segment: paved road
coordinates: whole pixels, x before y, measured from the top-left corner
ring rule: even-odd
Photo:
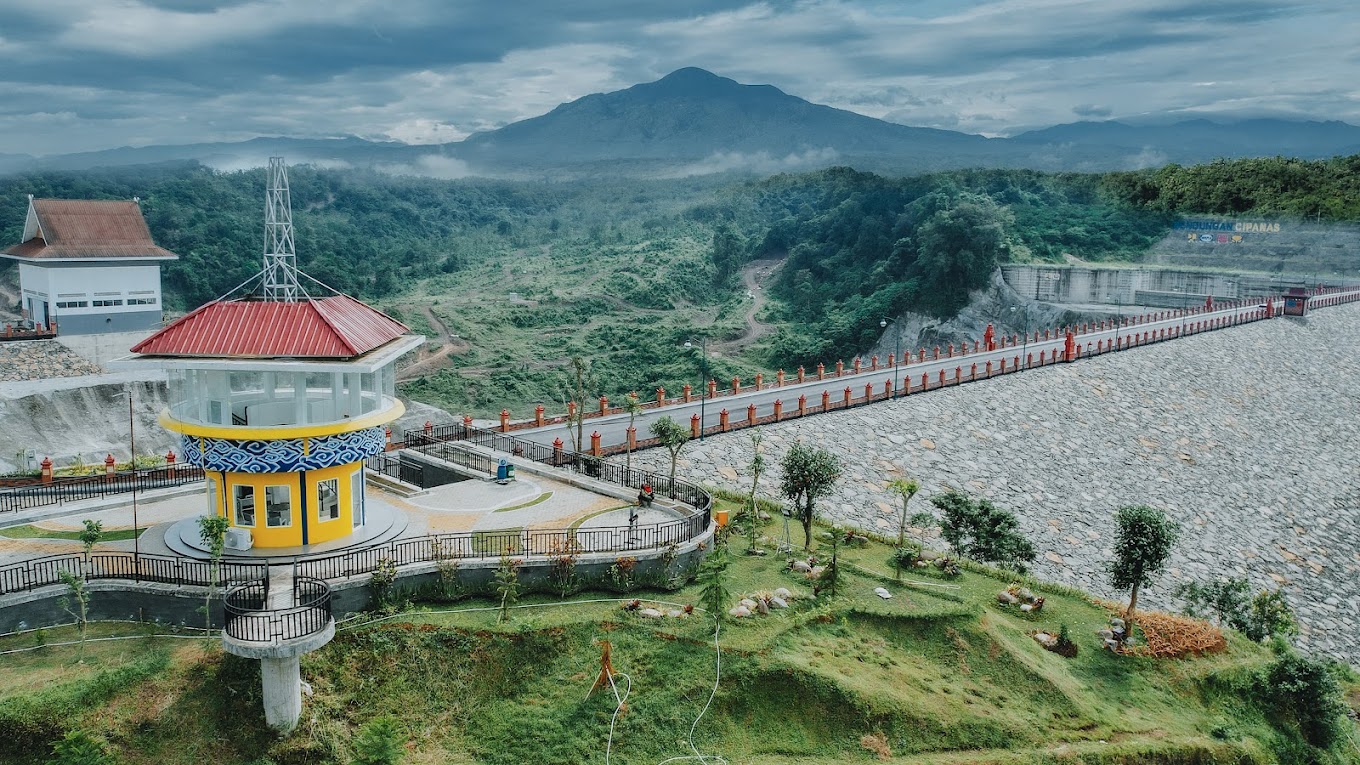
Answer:
[[[636,416],[637,439],[647,439],[651,423],[665,415],[688,427],[693,414],[701,414],[705,429],[719,426],[721,410],[727,409],[731,424],[745,421],[749,405],[756,404],[758,417],[771,416],[775,399],[781,400],[785,415],[796,411],[799,396],[806,395],[808,407],[820,406],[823,390],[829,393],[832,406],[842,403],[847,386],[856,400],[864,396],[866,382],[872,384],[875,397],[882,394],[886,383],[895,381],[894,388],[900,395],[906,376],[911,376],[913,395],[919,390],[924,373],[932,389],[939,386],[941,370],[947,384],[954,384],[956,375],[961,371],[963,382],[968,382],[976,363],[978,381],[986,378],[987,363],[991,361],[993,375],[1000,375],[1003,359],[1006,373],[1012,373],[1025,358],[1032,358],[1028,371],[1048,365],[1063,352],[1066,337],[1058,335],[1046,340],[1032,338],[1000,349],[947,357],[947,349],[937,361],[932,350],[924,362],[914,353],[911,362],[894,370],[886,366],[852,375],[849,364],[839,379],[831,368],[820,381],[813,372],[800,385],[791,374],[781,388],[768,383],[759,392],[747,385],[735,396],[719,382],[718,397],[648,409]],[[1196,331],[1195,326],[1214,326],[1255,320],[1265,312],[1254,302],[1205,312],[1181,314],[1175,311],[1159,312],[1135,319],[1125,326],[1089,331],[1075,336],[1081,355],[1103,351],[1116,342],[1119,348],[1143,344],[1143,337],[1172,337]],[[590,433],[598,431],[604,446],[623,444],[630,417],[625,413],[585,419],[583,451],[589,448]],[[560,438],[569,450],[573,442],[565,422],[548,426],[513,431],[514,436],[547,445]],[[1277,298],[1274,305],[1278,317],[1281,303]],[[1359,289],[1342,295],[1360,295]]]

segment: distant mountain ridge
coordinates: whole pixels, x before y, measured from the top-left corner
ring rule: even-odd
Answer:
[[[0,171],[69,170],[192,159],[218,168],[261,166],[267,156],[281,154],[293,162],[330,163],[420,174],[435,166],[448,177],[464,174],[519,177],[697,174],[727,171],[765,173],[842,164],[879,172],[905,173],[979,166],[1090,171],[1133,168],[1172,162],[1191,164],[1218,158],[1285,155],[1313,159],[1360,152],[1360,128],[1346,123],[1257,119],[1220,123],[1198,118],[1166,125],[1137,125],[1116,121],[1070,123],[996,139],[966,133],[902,125],[807,101],[768,85],[747,85],[689,66],[657,80],[608,93],[593,94],[560,105],[547,113],[442,145],[415,145],[350,138],[325,139],[259,138],[241,142],[127,148],[37,158],[0,154]]]

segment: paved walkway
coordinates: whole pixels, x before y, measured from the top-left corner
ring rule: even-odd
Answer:
[[[541,475],[523,475],[517,480],[503,486],[491,481],[469,480],[437,487],[410,498],[395,496],[370,483],[368,501],[384,503],[406,514],[408,525],[399,538],[412,538],[434,533],[486,530],[567,528],[579,525],[589,527],[624,527],[628,524],[629,502],[606,496]],[[163,542],[166,530],[177,521],[203,514],[207,503],[202,490],[167,498],[139,501],[137,508],[137,525],[145,530],[137,543],[144,554],[172,554]],[[84,512],[76,509],[69,515],[32,522],[31,526],[56,531],[79,531],[85,518],[102,522],[105,533],[133,528],[131,497],[126,504]],[[0,566],[35,557],[82,552],[81,542],[74,540],[5,537],[5,530],[0,529]],[[642,512],[639,522],[645,524],[675,520],[676,513],[658,508]],[[101,543],[96,551],[133,551],[131,539]]]

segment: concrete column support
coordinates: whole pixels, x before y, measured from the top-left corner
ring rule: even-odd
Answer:
[[[282,733],[290,732],[296,725],[300,717],[302,704],[299,655],[279,658],[261,658],[262,693],[265,721],[272,728]]]

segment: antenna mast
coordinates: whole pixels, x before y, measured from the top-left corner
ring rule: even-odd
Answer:
[[[265,206],[265,227],[263,289],[265,300],[281,302],[296,302],[301,294],[298,279],[291,212],[291,202],[284,157],[271,157],[269,161]]]

